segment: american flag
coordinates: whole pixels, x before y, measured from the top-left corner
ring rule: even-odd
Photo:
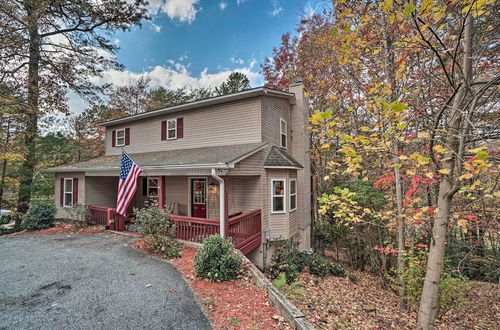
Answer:
[[[134,196],[137,189],[137,179],[143,172],[141,168],[123,151],[121,157],[120,179],[119,180],[118,194],[116,212],[122,215],[125,215],[129,205],[131,201]]]

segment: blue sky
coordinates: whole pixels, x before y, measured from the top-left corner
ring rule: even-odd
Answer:
[[[260,72],[260,65],[266,56],[271,56],[273,47],[278,46],[282,34],[289,31],[293,33],[301,17],[320,10],[328,4],[321,0],[194,0],[149,0],[148,9],[152,18],[151,22],[144,22],[142,28],[135,27],[132,31],[116,33],[112,38],[121,48],[117,56],[118,62],[126,66],[124,71],[108,71],[96,82],[107,82],[117,86],[122,86],[142,77],[149,78],[152,86],[164,86],[168,88],[190,87],[194,88],[219,86],[231,72],[238,71],[247,75],[253,87],[264,84]],[[69,102],[71,112],[76,113],[82,112],[87,105],[78,97],[70,93]]]

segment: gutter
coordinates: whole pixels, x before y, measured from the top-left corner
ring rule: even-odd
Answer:
[[[158,170],[181,169],[214,169],[212,168],[221,169],[227,169],[234,168],[234,164],[216,163],[210,164],[193,164],[171,165],[164,165],[142,166],[138,164],[142,169],[147,170]],[[109,167],[105,168],[77,168],[55,169],[46,169],[41,172],[52,173],[75,172],[89,172],[112,171],[119,171],[120,167]]]
[[[217,175],[216,170],[215,168],[212,168],[211,173],[212,177],[218,181],[219,183],[219,195],[220,221],[220,234],[223,239],[226,235],[225,230],[225,223],[226,219],[225,210],[225,186],[224,181],[221,177]]]

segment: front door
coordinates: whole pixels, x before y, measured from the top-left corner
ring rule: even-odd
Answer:
[[[193,217],[206,218],[206,179],[192,179],[191,184],[191,190],[192,194],[191,198],[192,202],[192,208],[191,212]]]

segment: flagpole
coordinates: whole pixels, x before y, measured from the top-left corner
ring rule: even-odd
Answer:
[[[145,174],[148,179],[150,177],[149,173],[145,171],[142,167],[139,166],[144,174]],[[121,149],[123,153],[124,153],[131,159],[135,162],[129,154],[128,156],[128,154],[123,147]]]

